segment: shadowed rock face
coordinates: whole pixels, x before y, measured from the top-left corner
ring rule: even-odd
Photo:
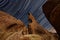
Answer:
[[[60,37],[60,0],[48,0],[43,6],[43,10],[45,15],[46,15],[47,18],[56,30]]]
[[[40,25],[35,19],[31,13],[28,15],[29,25],[28,23],[28,28],[26,27],[22,21],[17,19],[10,15],[5,13],[5,12],[0,11],[0,40],[58,40],[57,34],[54,34],[49,32]]]

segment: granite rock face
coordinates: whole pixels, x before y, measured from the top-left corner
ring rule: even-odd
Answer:
[[[58,38],[57,34],[55,34],[51,33],[42,27],[35,19],[31,13],[28,15],[28,19],[29,23],[27,28],[22,21],[17,19],[10,15],[5,13],[5,12],[0,11],[0,40],[58,40]]]

